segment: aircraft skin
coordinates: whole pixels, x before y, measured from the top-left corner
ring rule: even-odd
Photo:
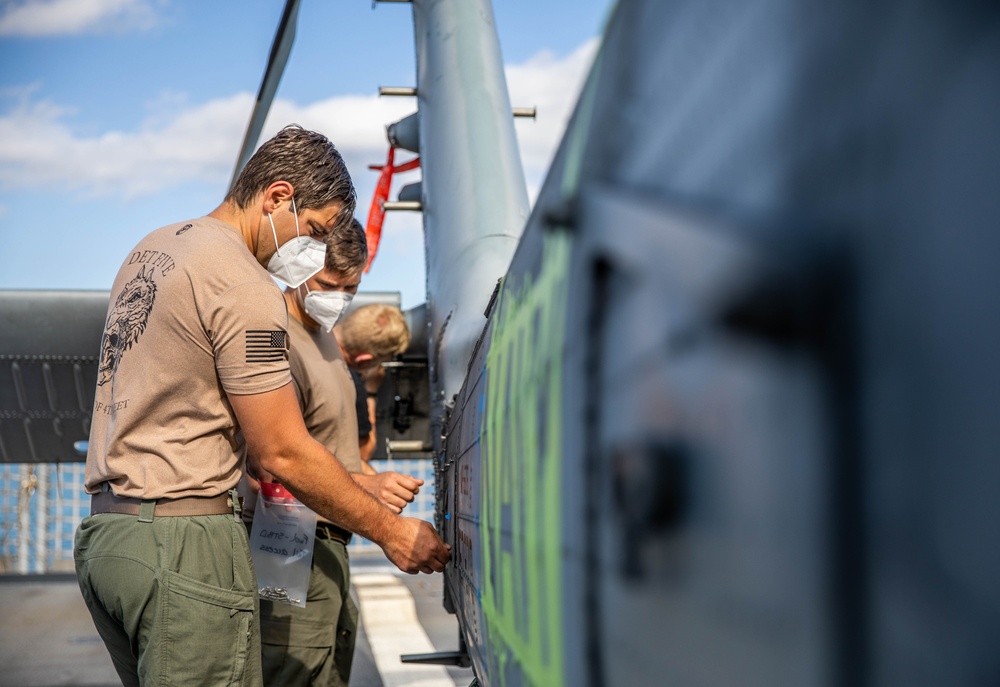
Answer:
[[[729,0],[678,2],[621,0],[609,22],[593,71],[489,314],[442,437],[439,525],[455,552],[445,580],[477,677],[483,686],[729,685],[1000,685],[1000,594],[998,429],[1000,314],[1000,5],[982,2]]]
[[[98,375],[98,355],[108,309],[109,291],[64,291],[0,290],[0,462],[16,462],[51,463],[81,461],[84,455],[73,446],[78,442],[87,442]]]
[[[1000,685],[1000,631],[999,462],[1000,367],[992,360],[1000,346],[1000,231],[1000,7],[994,3],[917,0],[704,0],[681,2],[621,0],[609,21],[601,50],[549,175],[496,291],[494,275],[477,274],[477,313],[461,297],[462,287],[428,288],[431,437],[438,466],[439,528],[454,550],[444,586],[478,679],[483,686],[590,687],[617,685]],[[419,99],[425,222],[442,200],[427,169],[463,148],[479,167],[494,163],[484,147],[426,142],[432,107]],[[2,380],[4,440],[24,392],[47,404],[43,360],[33,383]],[[451,310],[468,312],[461,340],[439,346],[457,316]],[[414,0],[414,12],[461,11],[454,3]],[[460,110],[437,109],[455,132]],[[90,337],[95,381],[99,335]],[[509,103],[493,107],[497,120],[509,117]],[[468,203],[470,195],[445,193],[452,202]]]

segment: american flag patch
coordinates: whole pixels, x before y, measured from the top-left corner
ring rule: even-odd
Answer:
[[[264,363],[279,362],[288,359],[287,335],[285,331],[279,330],[246,330],[246,363]]]

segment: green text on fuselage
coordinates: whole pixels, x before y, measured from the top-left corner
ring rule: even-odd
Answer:
[[[525,684],[540,687],[564,687],[562,650],[561,575],[561,525],[560,521],[563,363],[570,245],[568,235],[558,231],[544,237],[542,265],[537,276],[513,275],[504,284],[498,301],[487,353],[485,376],[485,402],[481,431],[481,539],[484,577],[481,589],[482,616],[497,674],[492,683],[508,687],[506,675],[522,675]]]

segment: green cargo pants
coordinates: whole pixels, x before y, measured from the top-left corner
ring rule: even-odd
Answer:
[[[358,611],[349,593],[350,577],[348,554],[343,542],[317,538],[314,542],[314,552],[307,598],[305,608],[264,600],[260,600],[264,682],[267,687],[296,687],[300,686],[347,687],[351,669],[358,622]]]
[[[75,563],[81,591],[124,685],[226,685],[254,687],[262,686],[258,598],[246,528],[231,515],[155,517],[148,523],[133,515],[105,513],[84,518],[76,534]]]

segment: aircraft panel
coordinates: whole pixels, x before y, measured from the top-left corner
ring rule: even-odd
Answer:
[[[602,304],[596,318],[600,368],[593,371],[599,406],[595,435],[599,511],[609,515],[601,523],[600,625],[608,675],[631,682],[660,680],[680,684],[823,685],[829,672],[826,533],[828,526],[824,479],[829,453],[823,410],[822,369],[807,352],[774,350],[728,332],[721,314],[764,263],[739,232],[628,192],[588,186],[579,230],[605,268],[592,297]],[[634,641],[649,634],[659,637],[663,649],[652,654]]]
[[[997,218],[1000,212],[1000,9],[985,3],[737,0],[618,3],[593,71],[515,254],[487,326],[480,480],[483,647],[470,646],[483,685],[616,684],[881,685],[996,684],[1000,667],[990,643],[1000,630],[1000,603],[994,590],[1000,559],[989,535],[1000,522],[996,489],[1000,379],[990,356],[1000,346]],[[542,583],[553,569],[560,578],[558,605],[539,605]],[[543,464],[553,446],[559,489],[548,490]],[[561,500],[556,520],[535,519],[546,496]],[[567,262],[553,271],[552,247],[562,241]],[[559,561],[550,562],[546,534],[557,537]],[[546,334],[554,320],[564,323],[558,340]],[[566,292],[537,288],[559,280]],[[499,597],[515,582],[517,599]]]
[[[98,353],[109,296],[107,291],[0,291],[0,461],[12,463],[52,463],[82,460],[82,455],[73,445],[88,438],[97,377]]]

